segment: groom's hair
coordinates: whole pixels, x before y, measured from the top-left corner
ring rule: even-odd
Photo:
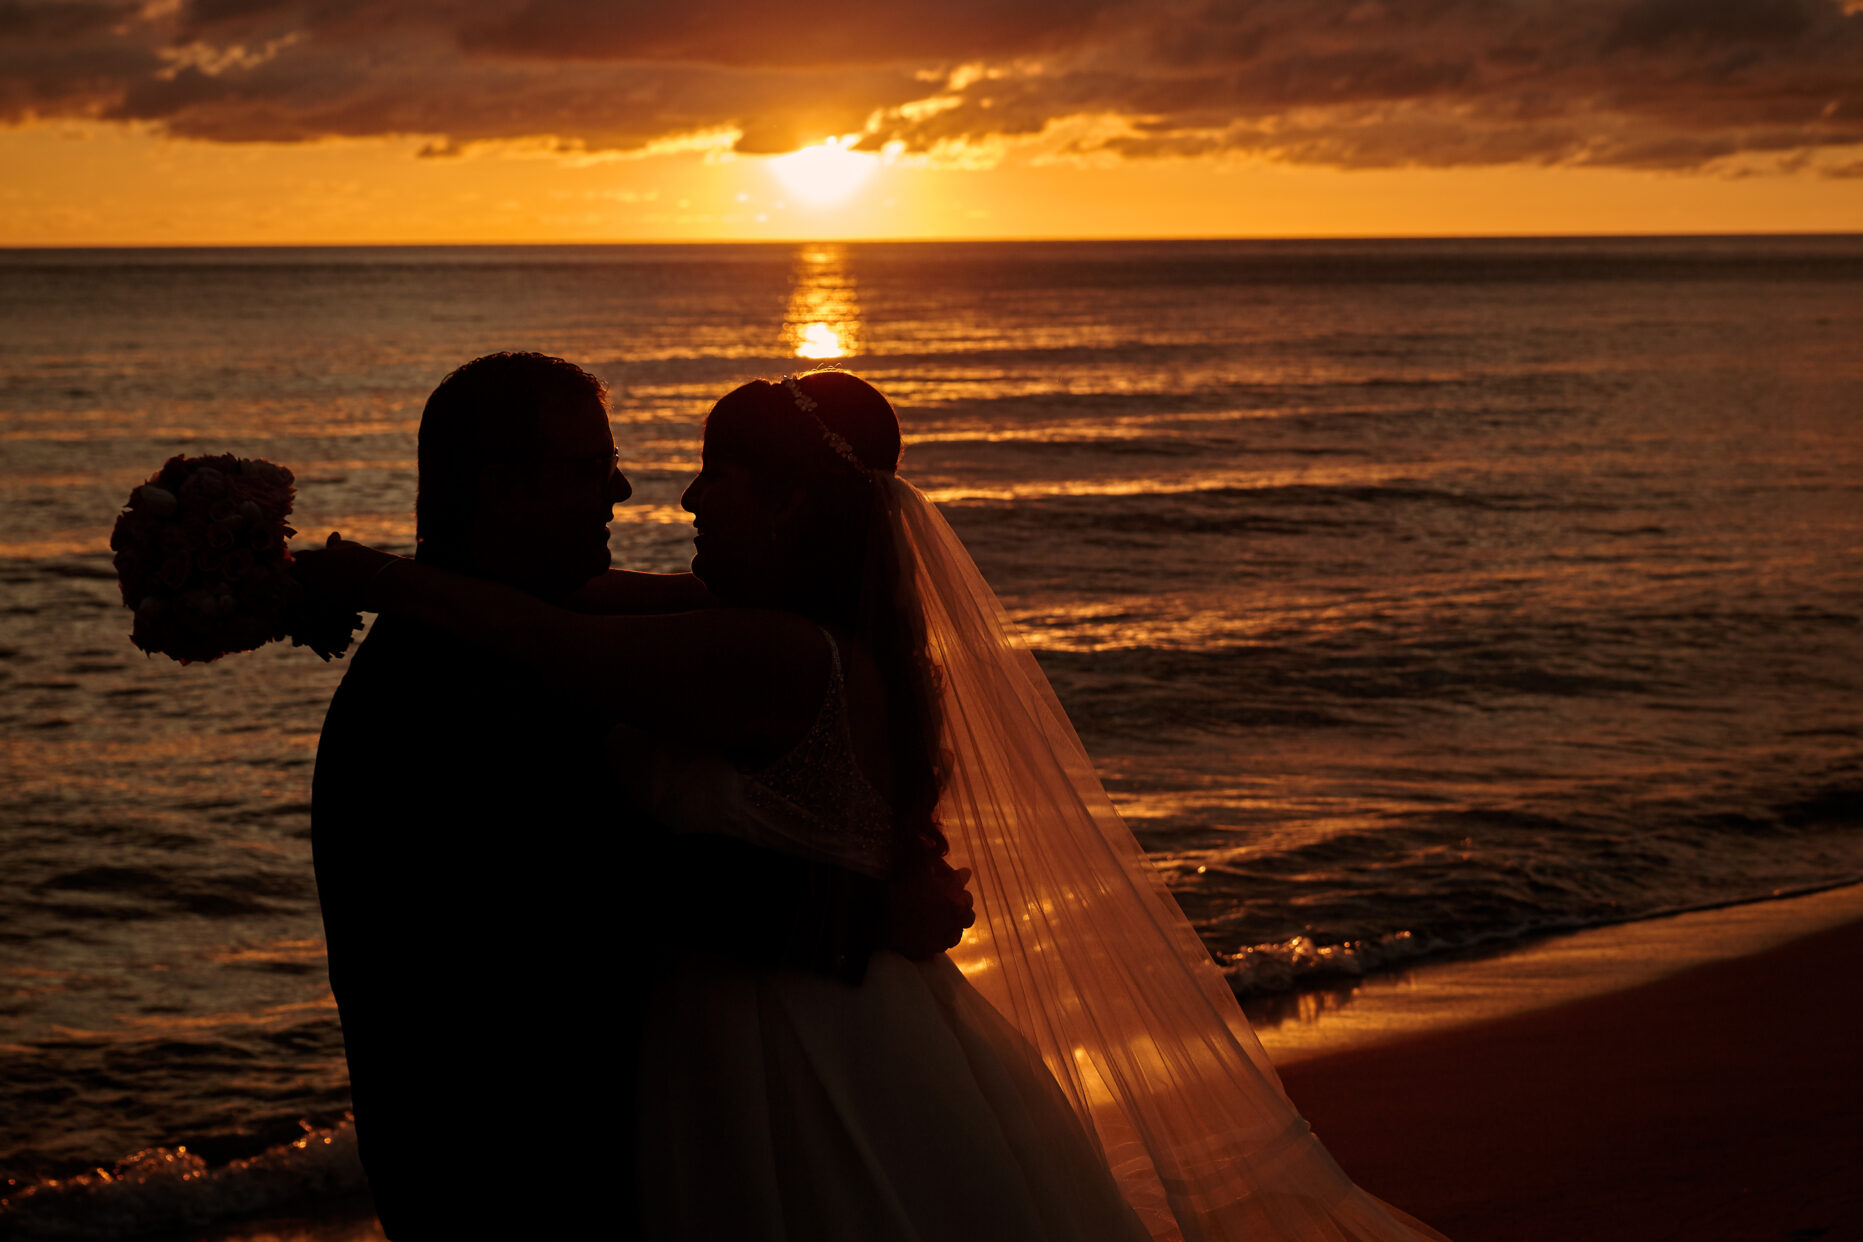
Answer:
[[[545,424],[552,417],[591,403],[606,407],[607,386],[601,380],[562,358],[531,352],[500,352],[474,359],[448,374],[427,399],[418,432],[417,541],[424,545],[461,541],[470,527],[478,500],[482,472],[534,452]]]

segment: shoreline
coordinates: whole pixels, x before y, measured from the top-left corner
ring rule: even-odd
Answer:
[[[1339,1163],[1360,1185],[1460,1242],[1521,1242],[1581,1238],[1603,1242],[1863,1239],[1863,1188],[1851,1186],[1863,1155],[1863,1064],[1850,1047],[1863,1027],[1863,1001],[1847,992],[1849,979],[1863,977],[1863,884],[1588,929],[1295,997],[1257,1028],[1292,1098]],[[368,1197],[351,1196],[163,1235],[170,1242],[380,1242]]]
[[[1468,1026],[1631,990],[1701,966],[1750,956],[1863,918],[1863,883],[1850,882],[1806,892],[1727,903],[1543,935],[1283,994],[1252,998],[1243,1004],[1252,1027],[1278,1069],[1314,1058],[1421,1036],[1450,1033]]]

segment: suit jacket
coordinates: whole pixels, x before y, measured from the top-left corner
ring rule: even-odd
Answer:
[[[334,991],[343,1026],[360,1150],[385,1232],[397,1242],[489,1236],[578,1237],[632,1234],[635,1050],[641,1006],[657,973],[690,947],[857,980],[873,947],[885,895],[877,882],[719,837],[672,837],[622,811],[608,789],[602,749],[609,721],[504,661],[397,617],[380,617],[356,652],[326,716],[313,783],[313,849]]]

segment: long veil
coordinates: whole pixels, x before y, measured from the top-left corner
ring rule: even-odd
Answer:
[[[1113,806],[1043,672],[958,538],[927,497],[902,479],[886,480],[902,579],[923,608],[932,657],[943,673],[944,740],[952,771],[939,812],[956,864],[972,867],[979,922],[950,955],[970,982],[1033,1046],[1101,1147],[1124,1193],[1156,1239],[1215,1242],[1416,1242],[1442,1236],[1357,1188],[1325,1151],[1294,1107],[1221,974]]]

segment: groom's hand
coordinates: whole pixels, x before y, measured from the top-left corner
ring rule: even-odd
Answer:
[[[942,859],[933,859],[917,873],[888,883],[886,915],[881,930],[881,945],[916,961],[927,960],[956,945],[975,920],[973,899],[965,886],[971,874],[969,869],[955,870]]]

